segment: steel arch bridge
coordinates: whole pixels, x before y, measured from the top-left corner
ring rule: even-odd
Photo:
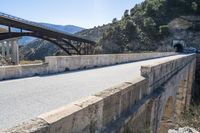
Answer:
[[[2,40],[19,37],[26,36],[30,36],[40,38],[48,41],[51,42],[59,47],[68,54],[70,55],[74,55],[74,54],[78,55],[85,54],[92,54],[92,49],[93,49],[96,42],[83,38],[75,36],[65,32],[49,27],[46,26],[35,22],[30,21],[17,17],[3,13],[0,12],[0,25],[6,26],[7,28],[7,32],[0,33],[0,40]],[[12,32],[12,28],[20,29],[19,30],[19,32],[13,31]]]

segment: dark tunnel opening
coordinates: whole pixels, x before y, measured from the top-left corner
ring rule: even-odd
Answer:
[[[178,52],[183,52],[183,48],[182,44],[178,43],[174,45],[175,51]]]

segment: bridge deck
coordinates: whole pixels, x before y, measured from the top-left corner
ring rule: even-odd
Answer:
[[[55,75],[29,78],[12,80],[8,81],[4,81],[0,82],[0,129],[12,127],[19,123],[30,119],[36,117],[41,114],[69,103],[79,99],[96,93],[114,85],[124,82],[132,81],[140,77],[140,67],[143,65],[147,65],[152,63],[161,62],[174,59],[182,57],[186,55],[179,55],[175,56],[168,57],[149,60],[131,63],[100,68],[95,69],[72,72]]]

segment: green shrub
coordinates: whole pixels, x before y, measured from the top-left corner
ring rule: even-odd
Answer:
[[[152,19],[154,18],[148,17],[146,18],[144,18],[144,27],[149,28],[156,26],[156,24],[154,20]]]
[[[124,14],[124,18],[128,17],[129,15],[129,10],[125,10]]]
[[[112,21],[113,24],[116,24],[117,22],[117,18],[114,18]]]
[[[168,35],[169,33],[169,29],[168,25],[163,25],[159,27],[159,33],[163,35]]]
[[[199,10],[198,9],[198,4],[196,2],[192,2],[192,9],[195,11]]]

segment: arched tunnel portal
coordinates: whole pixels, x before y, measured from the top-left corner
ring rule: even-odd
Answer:
[[[184,46],[180,43],[178,43],[174,45],[175,51],[176,52],[183,52],[184,48]]]

